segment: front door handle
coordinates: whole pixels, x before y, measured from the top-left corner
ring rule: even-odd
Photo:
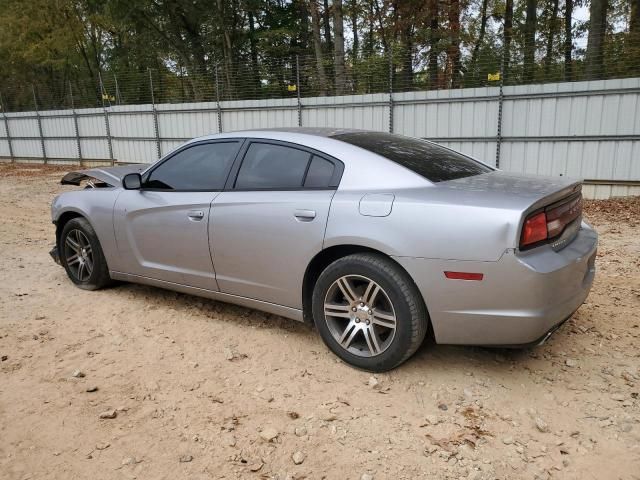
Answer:
[[[316,214],[315,210],[310,210],[299,209],[295,210],[294,215],[298,221],[311,221],[315,218]]]
[[[188,212],[188,217],[192,220],[199,221],[200,219],[201,221],[204,216],[204,212],[201,210],[192,210]]]

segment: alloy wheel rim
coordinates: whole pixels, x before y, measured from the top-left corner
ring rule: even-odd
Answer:
[[[333,337],[342,348],[356,356],[365,357],[373,357],[381,354],[389,348],[395,336],[397,320],[394,308],[387,293],[379,284],[367,277],[360,275],[345,275],[334,281],[327,291],[324,303],[324,319]]]
[[[91,245],[86,235],[80,229],[72,229],[65,238],[64,249],[66,262],[68,267],[75,279],[81,282],[87,281],[91,276],[94,265],[94,259]]]

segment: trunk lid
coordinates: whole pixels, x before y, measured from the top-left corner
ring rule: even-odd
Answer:
[[[544,212],[548,236],[543,240],[527,247],[532,248],[548,243],[556,250],[560,250],[571,243],[579,231],[582,218],[582,181],[563,177],[552,177],[532,175],[519,175],[498,170],[490,173],[444,182],[435,187],[445,189],[453,202],[515,211],[519,217],[516,244],[520,247],[525,221]]]
[[[477,203],[487,206],[520,210],[525,213],[550,204],[569,196],[581,190],[582,181],[565,177],[555,177],[532,175],[520,175],[497,170],[489,173],[439,183],[435,187],[450,190],[453,195],[471,198]]]

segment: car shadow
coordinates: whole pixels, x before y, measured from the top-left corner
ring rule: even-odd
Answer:
[[[139,284],[120,283],[111,290],[118,295],[126,295],[157,308],[168,308],[185,315],[202,315],[212,320],[263,329],[282,330],[295,337],[306,338],[311,335],[318,335],[315,328],[308,324],[265,312],[224,302]],[[531,361],[542,357],[544,351],[539,347],[512,348],[450,345],[441,345],[436,343],[431,330],[416,353],[403,365],[402,370],[407,371],[426,368],[430,370],[473,369],[481,366],[487,374],[513,369],[515,364],[525,368]],[[561,342],[567,331],[568,321],[551,337],[548,343]]]

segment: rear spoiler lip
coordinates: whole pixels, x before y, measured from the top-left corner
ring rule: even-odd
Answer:
[[[521,222],[532,213],[557,203],[571,196],[581,193],[583,182],[582,180],[577,180],[564,187],[556,191],[537,200],[524,210],[522,215]]]

